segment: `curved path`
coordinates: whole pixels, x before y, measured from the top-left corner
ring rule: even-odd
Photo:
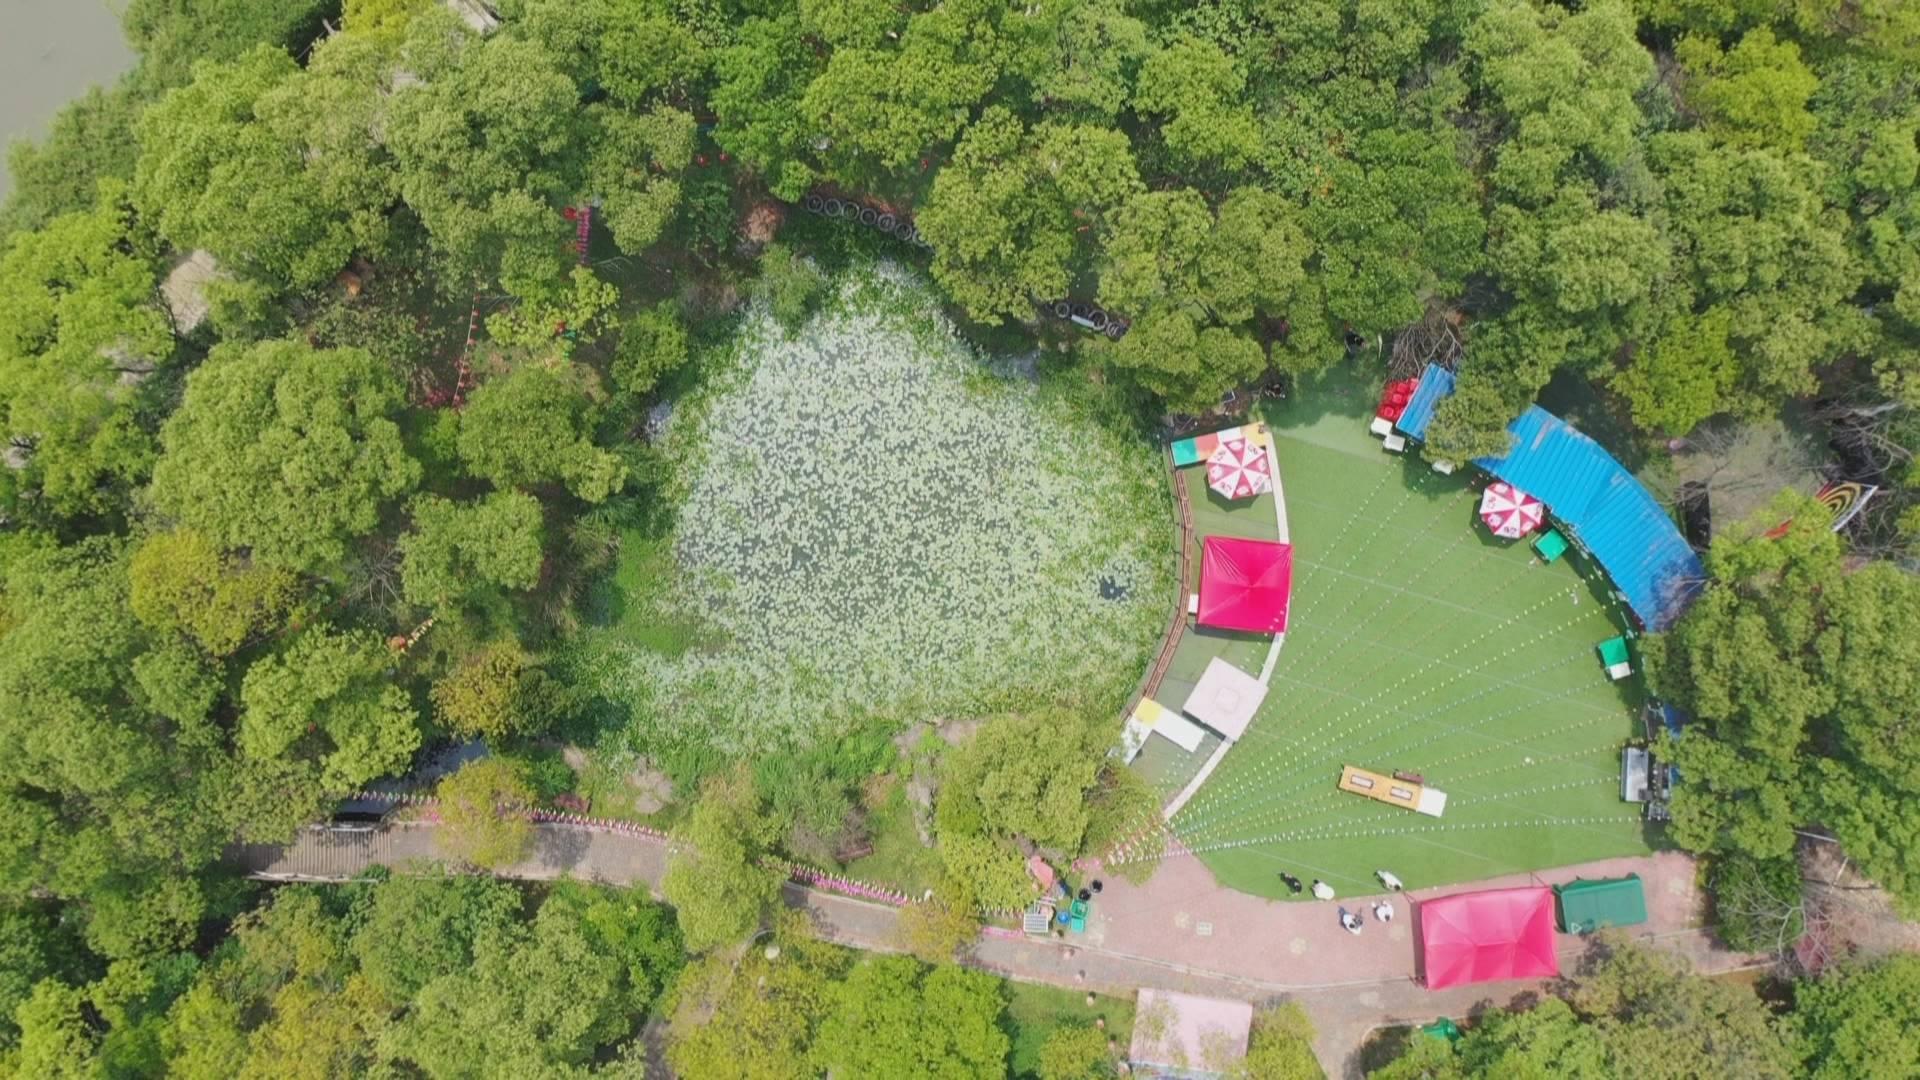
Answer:
[[[1546,983],[1521,981],[1433,992],[1417,983],[1411,912],[1405,896],[1394,897],[1397,920],[1386,928],[1372,921],[1358,938],[1336,926],[1336,905],[1371,905],[1373,897],[1345,897],[1329,903],[1278,903],[1221,888],[1197,859],[1176,856],[1164,860],[1155,876],[1142,886],[1109,878],[1084,935],[1069,940],[1031,938],[988,927],[966,962],[1012,979],[1120,993],[1150,986],[1257,1001],[1288,997],[1301,1001],[1317,1025],[1316,1051],[1330,1076],[1357,1075],[1356,1053],[1367,1032],[1378,1026],[1462,1015],[1479,1002],[1505,1003],[1520,993],[1543,991]],[[237,845],[228,860],[260,880],[348,882],[374,867],[452,861],[439,845],[437,824],[420,821],[355,834],[308,828],[289,845]],[[1695,887],[1693,862],[1682,854],[1612,860],[1433,891],[1442,892],[1638,872],[1646,883],[1650,920],[1637,937],[1687,957],[1704,973],[1754,967],[1760,959],[1718,948],[1702,923],[1703,899]],[[662,840],[591,826],[540,822],[529,857],[498,874],[527,881],[573,877],[659,892],[670,846]],[[789,884],[785,902],[810,912],[824,937],[859,949],[894,951],[900,909]],[[1559,937],[1564,967],[1581,948],[1577,938]]]

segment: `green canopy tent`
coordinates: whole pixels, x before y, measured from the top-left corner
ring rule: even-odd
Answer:
[[[1580,880],[1552,887],[1558,901],[1558,929],[1564,933],[1586,934],[1603,928],[1632,926],[1645,923],[1648,917],[1641,879],[1635,874],[1619,878]]]

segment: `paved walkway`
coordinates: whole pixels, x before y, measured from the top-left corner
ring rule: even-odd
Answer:
[[[1123,994],[1148,986],[1259,1001],[1298,999],[1317,1024],[1316,1052],[1331,1076],[1357,1075],[1357,1049],[1373,1028],[1464,1015],[1481,1002],[1504,1004],[1520,994],[1545,991],[1546,983],[1519,981],[1441,991],[1426,991],[1417,981],[1411,901],[1472,889],[1638,873],[1646,885],[1650,921],[1637,935],[1657,947],[1688,956],[1700,972],[1724,972],[1754,965],[1758,959],[1719,948],[1702,925],[1703,898],[1695,887],[1693,862],[1685,856],[1666,852],[1388,897],[1395,907],[1395,921],[1385,927],[1370,918],[1358,938],[1337,927],[1336,908],[1369,909],[1378,897],[1342,897],[1330,902],[1275,902],[1220,888],[1196,857],[1173,857],[1143,886],[1108,877],[1083,936],[1036,940],[990,927],[967,962],[1012,979]],[[374,867],[447,860],[437,843],[437,825],[421,821],[358,834],[308,828],[289,846],[239,845],[228,859],[262,880],[350,881]],[[542,822],[528,858],[502,871],[501,876],[532,880],[574,877],[659,891],[669,848],[661,841],[590,827]],[[791,884],[784,890],[788,906],[809,910],[824,938],[867,950],[896,950],[898,909]],[[1570,970],[1580,939],[1561,937],[1562,964]]]

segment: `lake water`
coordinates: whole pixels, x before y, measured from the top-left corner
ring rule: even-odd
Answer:
[[[105,0],[0,0],[0,144],[19,138],[41,138],[58,109],[93,84],[109,84],[132,65],[135,56],[124,41],[118,17],[119,2],[110,7]],[[0,155],[0,199],[12,189]]]

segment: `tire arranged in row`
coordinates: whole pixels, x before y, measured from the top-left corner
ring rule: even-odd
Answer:
[[[901,240],[925,249],[932,247],[910,221],[900,218],[895,214],[834,197],[810,195],[805,198],[803,205],[808,212],[827,217],[851,222],[890,234]]]
[[[1042,310],[1056,318],[1072,322],[1083,328],[1103,335],[1112,340],[1117,340],[1125,335],[1131,325],[1123,317],[1108,312],[1094,305],[1061,299],[1041,303]]]

